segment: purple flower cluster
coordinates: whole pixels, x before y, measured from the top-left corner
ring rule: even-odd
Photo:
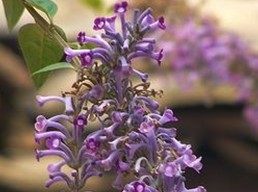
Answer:
[[[190,86],[195,80],[201,80],[204,82],[211,82],[211,84],[215,84],[228,83],[244,89],[238,91],[241,93],[248,91],[251,85],[250,84],[253,78],[253,71],[257,72],[258,66],[258,55],[255,55],[248,45],[240,37],[235,34],[220,30],[216,22],[209,18],[204,18],[199,20],[195,18],[191,18],[177,25],[173,26],[170,32],[170,41],[161,44],[166,47],[166,53],[171,56],[169,62],[176,76],[180,77],[181,75],[187,77]]]
[[[152,15],[152,10],[148,9],[141,13],[138,9],[134,11],[132,22],[127,22],[125,16],[128,6],[127,1],[115,4],[115,16],[107,18],[101,17],[95,19],[93,29],[98,30],[104,30],[103,34],[90,37],[83,32],[79,32],[77,40],[82,49],[65,48],[67,61],[71,61],[76,57],[80,59],[80,66],[78,66],[78,78],[73,87],[73,91],[65,93],[61,96],[38,96],[37,101],[41,105],[51,101],[57,101],[64,104],[64,113],[49,118],[39,115],[35,124],[35,141],[45,143],[45,148],[36,150],[37,159],[47,156],[59,156],[62,160],[48,166],[49,176],[46,186],[50,186],[54,183],[61,181],[65,182],[70,190],[76,192],[82,191],[87,180],[94,176],[101,176],[108,171],[114,171],[117,176],[112,186],[125,192],[206,192],[202,186],[194,189],[187,189],[184,183],[185,179],[183,173],[187,168],[191,168],[199,172],[202,167],[201,158],[194,155],[189,144],[184,144],[176,139],[176,129],[172,127],[177,120],[171,109],[167,109],[161,114],[158,110],[159,104],[150,97],[160,94],[149,88],[148,75],[132,67],[132,60],[138,57],[146,57],[156,60],[160,65],[163,51],[154,51],[155,39],[144,36],[155,29],[165,29],[164,18],[160,17],[157,21]],[[121,181],[128,175],[134,175],[135,179],[127,185]],[[90,122],[98,122],[98,129],[89,133]],[[141,80],[139,84],[135,85],[131,78],[132,74]],[[120,34],[115,26],[117,18],[121,21]],[[71,170],[70,175],[62,170],[63,166],[68,166]],[[91,49],[84,48],[89,43],[96,45]]]
[[[258,91],[257,87],[258,83],[258,54],[253,51],[243,39],[236,34],[221,30],[216,22],[209,18],[192,18],[186,20],[179,24],[175,25],[169,29],[170,33],[169,40],[165,39],[161,45],[166,50],[165,54],[169,57],[169,62],[176,80],[185,91],[191,89],[194,83],[198,81],[209,87],[224,84],[232,85],[235,89],[237,94],[237,100],[242,102],[243,101],[251,104],[250,109],[247,107],[245,114],[247,120],[251,120],[251,111],[258,111]],[[258,127],[258,122],[253,120],[251,123],[254,127]]]

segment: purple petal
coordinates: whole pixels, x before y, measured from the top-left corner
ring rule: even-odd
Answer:
[[[93,56],[91,52],[87,52],[89,53],[84,53],[80,54],[81,66],[84,67],[91,67],[93,63]]]
[[[175,118],[173,111],[170,109],[166,109],[163,114],[161,118],[160,117],[159,122],[162,126],[163,125],[169,122],[177,122],[178,120],[176,116]]]
[[[82,129],[86,126],[84,125],[87,125],[87,120],[86,116],[81,114],[82,115],[77,116],[74,121],[74,125],[81,129]]]
[[[78,36],[77,37],[77,42],[81,44],[83,44],[85,42],[85,38],[86,36],[85,32],[79,32]],[[70,60],[70,59],[69,58],[69,60]],[[68,62],[69,62],[69,61],[68,60]]]
[[[120,3],[116,3],[114,6],[114,12],[117,13],[125,13],[127,11],[128,3],[125,1],[124,1]]]
[[[59,148],[59,147],[61,143],[61,142],[60,138],[50,137],[52,138],[48,138],[45,143],[48,149],[55,149]]]
[[[94,138],[90,138],[86,141],[86,145],[87,149],[93,153],[94,153],[98,150],[100,146],[100,142],[94,139]]]
[[[105,26],[106,18],[102,17],[99,17],[94,20],[94,24],[93,29],[96,30],[100,30],[104,28]]]
[[[158,24],[159,28],[163,30],[167,28],[166,27],[164,23],[165,23],[165,21],[164,17],[161,17],[158,19],[159,25]]]
[[[39,132],[44,132],[46,130],[47,120],[43,115],[39,115],[36,119],[36,123],[34,125],[36,131]]]

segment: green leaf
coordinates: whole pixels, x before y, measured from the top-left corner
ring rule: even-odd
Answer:
[[[19,20],[24,10],[24,8],[23,4],[21,0],[2,0],[5,13],[6,19],[7,19],[8,29],[11,31],[17,23]]]
[[[60,62],[58,63],[54,63],[56,64],[49,65],[37,71],[33,72],[32,76],[33,74],[33,76],[41,73],[48,72],[60,69],[74,69],[74,68],[70,63],[64,62]]]
[[[67,41],[67,38],[65,33],[62,28],[56,25],[54,25],[54,28],[59,35],[61,36],[64,41]]]
[[[42,11],[47,14],[47,15],[51,22],[53,21],[53,18],[56,13],[58,8],[56,4],[51,0],[26,0],[30,5]]]
[[[56,63],[60,61],[63,55],[63,50],[57,42],[46,33],[36,24],[30,24],[23,26],[20,30],[18,36],[18,40],[24,57],[27,65],[30,72],[33,73],[54,63]],[[33,78],[36,88],[40,88],[47,78],[49,72],[44,72],[46,73],[38,74],[37,76],[33,76]]]
[[[101,0],[80,0],[82,3],[86,5],[91,7],[92,8],[96,10],[101,10],[103,7],[103,1]]]

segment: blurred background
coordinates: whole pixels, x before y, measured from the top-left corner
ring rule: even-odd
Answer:
[[[162,104],[160,108],[171,107],[180,121],[175,125],[178,129],[178,136],[186,143],[191,143],[197,156],[202,156],[204,166],[200,175],[190,170],[185,173],[188,188],[203,185],[210,192],[224,192],[237,191],[254,192],[258,191],[258,131],[257,126],[258,112],[244,116],[244,110],[250,108],[255,110],[257,105],[258,80],[258,27],[256,23],[258,16],[258,0],[129,0],[131,7],[138,7],[142,9],[152,6],[156,16],[164,15],[166,19],[167,29],[163,34],[154,34],[160,42],[160,46],[165,49],[164,63],[157,72],[157,67],[147,67],[150,73],[150,80],[152,87],[158,90],[164,90],[164,96],[156,99]],[[34,152],[33,124],[35,116],[40,113],[49,115],[60,112],[58,106],[54,104],[41,109],[36,106],[34,99],[36,94],[47,95],[60,95],[61,91],[69,90],[76,75],[66,70],[57,71],[51,74],[45,85],[38,90],[34,88],[30,75],[27,70],[17,42],[17,32],[23,24],[33,22],[33,20],[28,13],[24,14],[13,32],[8,32],[3,9],[2,2],[0,1],[0,127],[0,192],[59,191],[61,186],[56,186],[50,189],[44,189],[44,183],[48,176],[46,168],[51,159],[42,160],[39,164],[35,159]],[[79,31],[83,30],[93,34],[92,25],[95,16],[110,14],[106,10],[111,7],[115,0],[102,0],[101,6],[97,7],[87,5],[81,0],[55,0],[59,8],[55,21],[67,34],[69,40],[74,41]],[[88,183],[89,187],[95,191],[111,191],[110,181],[113,174],[106,176],[106,180],[94,179]],[[210,70],[214,70],[219,74],[230,71],[234,70],[233,78],[226,76],[215,76]],[[218,65],[231,66],[227,68],[213,68]],[[148,61],[144,61],[144,67],[149,66]]]

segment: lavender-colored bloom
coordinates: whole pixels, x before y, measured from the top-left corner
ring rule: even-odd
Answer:
[[[111,31],[115,31],[115,24],[116,16],[113,16],[109,18],[106,18],[107,23],[108,23],[111,30]]]
[[[51,137],[53,138],[49,138],[46,140],[46,144],[47,148],[51,149],[55,149],[59,148],[60,144],[61,144],[61,140],[59,138]]]
[[[257,85],[258,80],[257,76],[258,68],[258,54],[239,36],[231,32],[220,29],[218,24],[213,20],[209,18],[198,18],[192,17],[170,27],[171,28],[170,33],[168,38],[161,37],[164,43],[160,44],[162,48],[166,47],[164,54],[169,58],[169,62],[174,74],[175,80],[180,83],[180,88],[186,91],[190,90],[196,82],[200,82],[210,87],[221,85],[232,85],[236,91],[235,99],[243,103],[243,102],[247,104],[247,109],[250,106],[256,107],[258,103],[257,96]],[[249,108],[244,111],[244,116],[246,116],[247,120],[252,116]],[[257,129],[255,123],[250,123],[251,126]]]
[[[172,110],[170,109],[166,109],[161,117],[160,116],[159,122],[162,126],[163,125],[170,122],[174,122],[178,121],[177,117],[175,117]]]
[[[47,124],[47,120],[43,115],[39,115],[36,119],[36,123],[34,125],[35,129],[37,132],[41,132],[45,130],[43,129],[45,129]]]
[[[82,129],[86,126],[87,122],[87,117],[84,115],[79,115],[74,121],[74,125],[79,128]]]
[[[143,182],[138,181],[134,181],[134,182],[127,184],[124,189],[123,192],[157,192],[159,191],[154,188],[148,185],[147,185]]]
[[[115,13],[125,13],[127,11],[128,3],[125,1],[124,1],[120,3],[116,3],[114,7],[115,9],[114,8]]]
[[[151,132],[154,128],[154,123],[152,121],[148,121],[146,122],[142,122],[139,129],[138,130],[142,133],[146,133],[144,134]]]
[[[175,163],[174,162],[170,162],[166,164],[161,164],[159,167],[158,171],[163,174],[167,177],[175,177],[180,175],[181,173],[180,167]]]
[[[154,29],[158,27],[159,28],[164,30],[165,28],[166,30],[165,21],[164,17],[160,17],[157,21],[153,22],[149,27],[149,28]]]
[[[41,141],[39,140],[51,138],[61,139],[65,139],[66,137],[64,134],[58,131],[46,131],[48,132],[40,133],[35,133],[35,141],[38,143]]]
[[[133,184],[133,192],[144,192],[145,190],[145,184],[144,183],[136,182]]]
[[[94,21],[94,25],[95,24],[93,27],[94,30],[100,30],[104,28],[105,26],[106,18],[102,17],[98,17],[100,18],[96,18]]]
[[[128,116],[129,114],[125,112],[124,113],[116,111],[115,111],[111,114],[111,118],[114,123],[122,123],[124,117]]]
[[[153,23],[155,22],[154,17],[152,15],[148,15],[145,17],[144,18],[141,23],[143,26],[148,26]]]
[[[78,43],[83,44],[85,41],[86,33],[84,32],[79,32],[77,37],[77,41]]]
[[[159,28],[164,29],[162,30],[166,29],[165,21],[164,17],[160,17],[158,20],[159,24]]]
[[[37,104],[38,102],[39,106],[43,106],[46,102],[53,101],[57,101],[62,102],[64,103],[65,101],[63,97],[57,96],[38,96],[40,95],[36,96]]]
[[[88,52],[90,53],[83,53],[80,55],[81,63],[82,67],[88,67],[92,66],[93,58],[92,53]]]
[[[94,139],[95,138],[91,138],[86,141],[86,146],[89,151],[93,153],[94,153],[98,150],[100,146],[100,142],[99,141]]]
[[[48,130],[47,129],[51,127],[59,131],[68,138],[70,137],[70,135],[68,131],[64,125],[59,122],[59,121],[64,120],[69,121],[69,117],[65,115],[61,115],[53,116],[52,118],[46,119],[43,115],[39,115],[36,119],[36,123],[34,125],[35,129],[39,136],[39,133],[46,134]]]
[[[177,192],[183,192],[192,191],[185,188],[183,173],[187,168],[191,168],[199,172],[202,166],[200,162],[201,158],[197,158],[193,153],[190,145],[183,144],[175,138],[176,132],[172,125],[178,120],[170,109],[166,109],[163,114],[158,111],[159,103],[150,98],[158,93],[149,89],[148,74],[140,71],[132,66],[134,58],[143,57],[155,60],[159,65],[163,56],[163,49],[157,51],[155,46],[156,40],[150,37],[145,37],[146,33],[159,29],[165,30],[164,18],[160,17],[157,21],[152,15],[152,10],[148,9],[142,13],[135,11],[132,21],[127,21],[125,15],[128,9],[128,2],[115,3],[114,10],[116,15],[108,18],[100,17],[95,19],[93,29],[102,30],[102,34],[90,37],[83,32],[79,32],[77,40],[82,48],[87,42],[96,45],[91,49],[73,49],[67,46],[64,50],[68,62],[72,61],[75,57],[79,57],[80,63],[77,67],[78,79],[73,85],[71,92],[65,92],[61,97],[53,96],[47,97],[37,96],[39,105],[54,101],[61,102],[64,106],[64,113],[46,119],[42,114],[37,117],[35,125],[35,141],[44,142],[46,149],[36,149],[36,155],[37,159],[53,155],[62,158],[58,163],[48,165],[49,179],[46,184],[47,188],[57,182],[65,182],[71,191],[78,192],[82,190],[87,180],[94,176],[101,176],[108,171],[114,171],[117,176],[112,186],[125,192],[156,192],[161,191],[170,192],[177,188]],[[135,174],[136,180],[126,184],[122,180],[128,174]],[[89,133],[88,125],[93,121],[97,122],[98,129]],[[140,83],[135,85],[131,78],[132,74],[140,79]],[[120,29],[116,30],[115,23],[117,17],[120,21]],[[70,174],[62,171],[63,165],[70,168]]]
[[[116,163],[118,159],[121,154],[122,153],[118,150],[114,151],[107,157],[107,158],[97,162],[99,166],[105,170],[105,171],[109,171],[111,170],[114,165],[115,167],[115,161]]]

